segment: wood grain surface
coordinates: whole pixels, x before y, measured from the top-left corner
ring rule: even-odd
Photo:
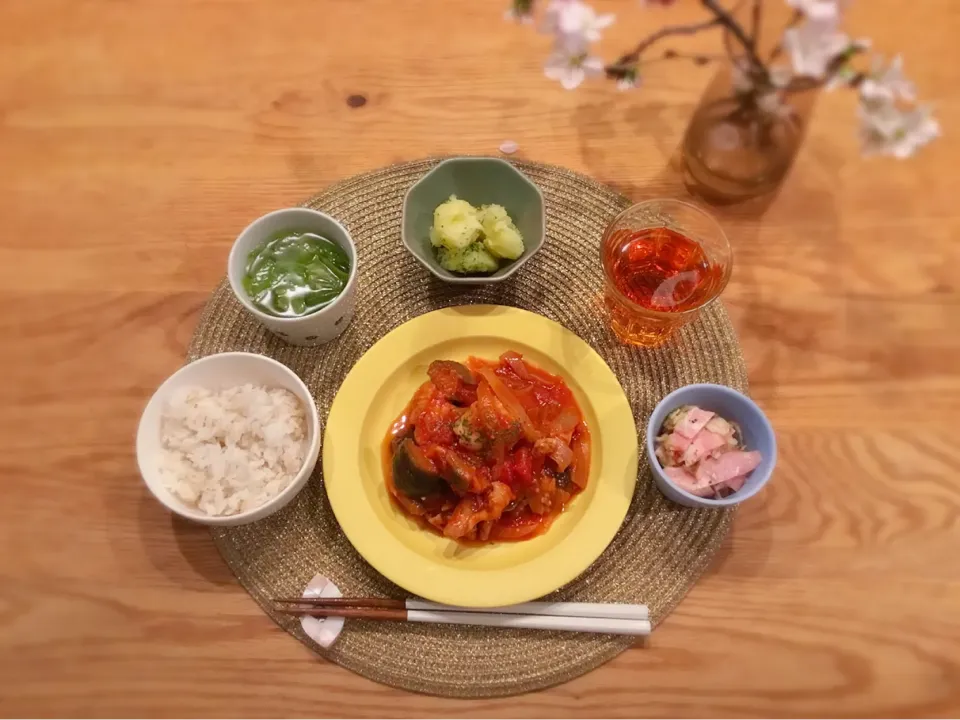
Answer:
[[[549,691],[496,701],[464,702],[412,695],[375,685],[317,657],[274,626],[244,593],[220,559],[206,531],[172,519],[143,489],[134,462],[133,437],[140,410],[155,387],[179,366],[207,295],[224,274],[228,247],[247,221],[268,210],[299,202],[337,179],[397,161],[441,154],[493,154],[506,138],[520,143],[519,157],[569,166],[613,185],[635,198],[684,194],[671,163],[686,123],[716,69],[672,61],[651,66],[643,90],[626,94],[599,80],[569,94],[541,75],[548,40],[502,19],[504,0],[4,0],[0,5],[0,449],[0,713],[5,715],[576,716],[954,715],[960,712],[960,217],[956,173],[960,158],[960,4],[953,0],[860,0],[848,24],[886,54],[901,51],[923,97],[934,101],[946,136],[910,162],[858,158],[854,96],[838,92],[818,97],[805,146],[780,193],[768,201],[716,211],[736,246],[736,266],[726,299],[743,344],[754,394],[777,426],[783,454],[770,489],[744,507],[710,571],[649,641],[593,673]],[[696,19],[697,3],[683,0],[671,10],[643,10],[632,0],[597,0],[621,16],[600,47],[608,57],[663,23]],[[719,49],[717,36],[703,35],[676,45],[690,51]]]

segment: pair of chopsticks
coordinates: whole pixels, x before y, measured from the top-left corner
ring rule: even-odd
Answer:
[[[317,617],[338,617],[360,619],[490,626],[494,627],[569,631],[640,636],[649,634],[651,629],[648,608],[644,605],[609,603],[549,602],[533,602],[501,607],[476,609],[445,605],[416,599],[400,600],[380,598],[281,598],[273,600],[277,610],[287,613]]]

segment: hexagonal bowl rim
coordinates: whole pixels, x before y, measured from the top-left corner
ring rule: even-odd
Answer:
[[[458,156],[441,160],[412,184],[405,193],[402,205],[401,220],[401,240],[406,250],[437,279],[447,283],[469,285],[492,284],[504,281],[511,277],[540,251],[546,239],[546,201],[542,191],[525,173],[509,161],[502,158],[486,156]],[[501,276],[457,276],[422,258],[411,247],[406,230],[406,219],[411,195],[415,189],[431,175],[444,165],[463,162],[470,163],[477,161],[493,161],[509,168],[531,187],[540,199],[541,233],[539,244],[524,257],[513,262]]]

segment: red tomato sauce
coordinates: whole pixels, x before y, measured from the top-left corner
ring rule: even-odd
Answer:
[[[382,444],[382,460],[386,486],[396,505],[424,527],[455,540],[468,543],[525,540],[545,532],[575,497],[587,487],[590,462],[590,433],[577,402],[564,380],[533,365],[513,351],[493,361],[470,357],[464,364],[445,360],[432,362],[428,370],[429,380],[421,386],[388,431]]]

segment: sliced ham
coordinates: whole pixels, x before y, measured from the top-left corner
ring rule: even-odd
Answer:
[[[666,437],[665,445],[679,454],[681,454],[688,448],[691,443],[691,440],[676,432],[675,432]]]
[[[732,491],[735,492],[742,488],[746,480],[746,475],[741,475],[726,481],[725,485]]]
[[[686,414],[676,427],[675,432],[688,439],[692,440],[716,414],[694,406],[689,409]]]
[[[731,436],[733,433],[733,427],[723,417],[715,416],[706,424],[705,429],[718,434],[726,436]]]
[[[716,458],[704,458],[697,469],[696,474],[697,485],[713,486],[722,483],[728,483],[741,476],[745,476],[759,465],[761,460],[761,454],[756,451],[729,451]]]
[[[737,426],[712,412],[693,406],[684,406],[672,412],[662,428],[663,434],[656,438],[655,454],[666,474],[677,487],[691,494],[701,497],[722,498],[743,488],[748,475],[761,463],[760,452],[743,450]]]
[[[707,429],[703,429],[689,442],[682,456],[682,464],[688,467],[692,466],[700,460],[708,455],[713,451],[727,446],[727,437]]]
[[[691,473],[684,469],[679,467],[665,467],[664,472],[678,487],[694,495],[701,496],[706,496],[714,494],[712,488],[708,485],[699,485],[696,479]]]
[[[691,444],[690,440],[674,432],[674,433],[657,438],[657,456],[663,464],[680,464],[685,451]]]

